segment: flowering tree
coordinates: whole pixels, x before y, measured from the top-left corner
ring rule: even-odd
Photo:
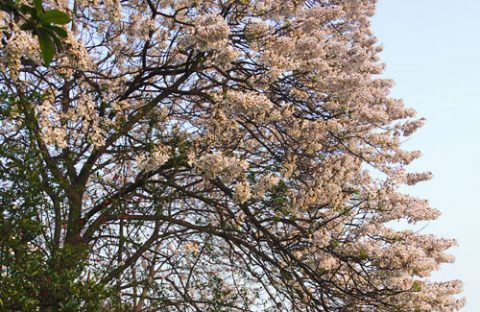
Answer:
[[[406,220],[411,223],[438,218],[439,213],[425,201],[398,192],[399,186],[429,179],[430,173],[407,173],[405,168],[420,152],[402,150],[399,144],[424,122],[398,100],[388,97],[392,82],[380,77],[383,67],[376,56],[380,50],[369,28],[369,18],[374,12],[375,0],[177,0],[50,0],[29,2],[12,0],[0,13],[1,40],[0,107],[0,260],[3,270],[0,282],[1,306],[7,310],[80,311],[448,311],[458,310],[464,302],[454,296],[462,290],[460,281],[430,282],[427,276],[452,257],[444,253],[455,241],[389,227],[389,221]],[[41,20],[35,27],[24,27],[29,15]],[[43,22],[47,11],[59,18]],[[49,26],[56,27],[45,35],[39,34]],[[15,9],[22,4],[31,10]]]

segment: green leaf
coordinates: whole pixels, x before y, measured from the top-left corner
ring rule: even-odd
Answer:
[[[52,35],[51,38],[52,38],[55,45],[56,50],[58,51],[62,51],[63,49],[62,43],[60,39],[55,35]]]
[[[33,2],[37,15],[40,15],[42,13],[43,9],[42,4],[42,0],[33,0]]]
[[[18,10],[24,14],[29,15],[35,19],[37,19],[37,10],[35,8],[28,5],[21,5]]]
[[[421,285],[419,281],[414,281],[412,286],[412,290],[415,292],[420,292],[422,289]]]
[[[40,20],[46,23],[63,24],[67,24],[70,20],[70,18],[67,13],[61,11],[56,9],[52,9],[54,10],[49,10],[39,16]]]
[[[17,7],[16,3],[12,0],[5,0],[7,1],[0,2],[0,9],[7,12],[8,13],[15,12],[17,11]]]
[[[359,256],[361,260],[365,260],[369,258],[367,257],[369,257],[367,252],[365,250],[361,250],[359,254]]]
[[[31,31],[35,30],[36,25],[31,21],[27,21],[27,22],[21,25],[20,28],[22,30],[27,31]]]
[[[40,28],[39,31],[46,33],[52,40],[54,42],[54,46],[57,51],[61,51],[63,50],[63,46],[61,41],[59,37],[65,38],[62,35],[66,35],[66,31],[63,29],[59,27],[51,25],[47,25]]]
[[[60,27],[52,25],[47,25],[43,27],[49,30],[54,32],[58,37],[62,38],[66,38],[68,35],[66,30]]]
[[[48,66],[52,60],[54,55],[54,45],[52,39],[48,34],[47,32],[43,31],[39,32],[38,31],[38,36],[40,47],[41,52],[45,65]]]

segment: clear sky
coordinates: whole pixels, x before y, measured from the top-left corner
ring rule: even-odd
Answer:
[[[463,279],[467,305],[461,312],[480,312],[480,206],[478,198],[480,191],[480,0],[378,0],[377,13],[373,20],[373,29],[379,41],[385,48],[381,55],[382,61],[387,64],[386,76],[395,80],[396,85],[392,92],[393,96],[404,99],[407,106],[415,108],[419,114],[427,119],[427,124],[414,135],[404,146],[409,149],[421,149],[424,156],[412,164],[410,169],[433,172],[434,180],[418,184],[408,192],[429,199],[432,205],[442,212],[440,219],[430,223],[423,231],[458,240],[459,247],[452,250],[457,259],[454,264],[445,265],[433,277],[437,279]]]

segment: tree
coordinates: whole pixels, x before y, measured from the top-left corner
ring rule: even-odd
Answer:
[[[38,28],[21,27],[23,21],[13,9],[0,11],[0,25],[3,29],[0,82],[0,210],[0,260],[2,267],[0,306],[7,310],[82,311],[453,311],[463,306],[460,281],[429,282],[430,273],[453,258],[444,252],[456,241],[391,227],[389,221],[406,220],[411,223],[438,218],[439,213],[425,201],[399,192],[399,186],[430,179],[430,173],[407,173],[405,166],[420,156],[419,152],[401,150],[401,141],[422,125],[424,119],[414,119],[416,113],[388,95],[392,82],[379,76],[384,66],[378,61],[379,48],[369,27],[369,18],[374,12],[375,0],[285,0],[199,0],[193,1],[129,0],[53,0],[40,3],[41,12],[67,12],[71,19],[58,22],[48,45],[58,47],[55,58],[37,43]],[[38,2],[23,4],[38,9]]]

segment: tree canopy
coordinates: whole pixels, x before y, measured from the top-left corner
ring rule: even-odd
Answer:
[[[377,56],[381,49],[370,29],[369,20],[375,9],[375,0],[33,0],[10,0],[0,3],[0,266],[0,308],[9,311],[434,311],[453,311],[462,308],[461,281],[430,282],[430,273],[453,259],[446,252],[456,241],[392,226],[390,221],[403,220],[414,223],[436,219],[440,213],[425,200],[399,192],[399,187],[430,179],[431,173],[407,172],[407,165],[420,156],[420,151],[404,151],[400,144],[425,122],[388,93],[393,82],[382,77],[383,65]]]

